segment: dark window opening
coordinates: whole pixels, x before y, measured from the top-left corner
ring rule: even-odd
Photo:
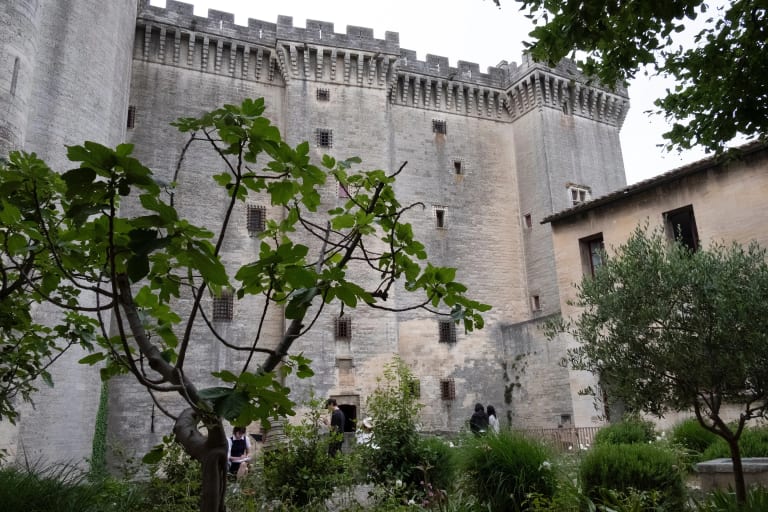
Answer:
[[[436,209],[435,212],[436,224],[436,228],[440,229],[445,228],[445,210],[443,209]]]
[[[341,404],[341,403],[337,405],[344,414],[345,419],[344,432],[354,432],[356,428],[357,418],[357,408],[355,405],[347,404]]]
[[[532,218],[531,214],[525,214],[524,217],[524,224],[525,228],[529,229],[532,228]]]
[[[228,321],[233,319],[233,306],[234,298],[231,291],[222,291],[220,295],[213,298],[213,321]]]
[[[456,325],[453,320],[439,320],[439,343],[456,343],[457,339],[456,332]]]
[[[434,133],[442,134],[446,134],[447,132],[447,126],[446,121],[442,120],[433,120],[432,123],[432,129]]]
[[[602,233],[579,240],[582,260],[583,273],[594,276],[597,270],[603,265],[605,253],[604,242]]]
[[[248,230],[250,234],[258,234],[264,231],[266,226],[266,207],[257,205],[247,205],[247,217],[246,221]]]
[[[333,144],[332,130],[328,129],[316,129],[316,142],[317,146],[322,147],[331,148]]]
[[[343,316],[341,317],[336,317],[335,320],[334,331],[335,339],[340,340],[351,340],[351,316]]]
[[[440,391],[442,400],[455,400],[456,397],[455,382],[453,378],[448,378],[446,379],[441,379],[440,384]]]
[[[678,241],[690,250],[695,252],[699,247],[699,241],[693,209],[691,205],[665,213],[668,232],[673,239]]]
[[[329,101],[330,99],[330,93],[329,89],[317,89],[317,100],[320,101]]]
[[[135,105],[132,105],[128,107],[127,119],[127,128],[131,129],[135,127],[136,107]]]
[[[460,175],[463,174],[462,166],[462,162],[459,160],[454,160],[454,170],[456,175]]]
[[[10,95],[15,96],[17,86],[20,64],[20,58],[15,56],[10,89]]]
[[[534,295],[532,296],[531,297],[531,307],[533,311],[540,311],[541,309],[541,305],[540,296],[538,295]]]
[[[417,379],[413,379],[408,382],[408,391],[412,397],[417,398],[421,398],[421,392],[420,381]]]

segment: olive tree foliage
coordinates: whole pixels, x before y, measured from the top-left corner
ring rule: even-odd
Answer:
[[[65,188],[63,180],[34,155],[14,153],[5,161],[0,160],[0,420],[17,421],[19,400],[30,401],[39,381],[53,385],[48,369],[71,345],[78,344],[90,349],[95,338],[95,322],[87,315],[88,307],[79,302],[81,289],[70,285],[69,278],[80,273],[68,263],[79,259],[79,249],[66,241],[52,238],[61,220],[57,207]],[[47,303],[46,316],[55,315],[58,321],[43,321],[32,312],[42,303]]]
[[[668,149],[686,149],[699,146],[719,154],[738,135],[764,139],[768,130],[768,43],[768,4],[763,0],[641,0],[637,1],[607,0],[587,0],[579,2],[556,0],[515,0],[536,25],[526,48],[535,60],[554,65],[566,56],[575,59],[588,76],[595,76],[604,84],[624,84],[640,72],[653,73],[672,78],[676,86],[655,102],[659,113],[672,123],[672,129],[664,134]],[[694,33],[678,36],[689,27]]]
[[[211,183],[227,190],[219,228],[207,230],[182,217],[174,205],[175,182],[167,190],[154,179],[151,171],[131,155],[133,147],[125,143],[114,150],[92,142],[68,148],[68,158],[78,166],[61,174],[63,189],[58,207],[50,207],[51,218],[36,216],[40,230],[49,233],[44,242],[55,271],[63,273],[73,289],[94,293],[99,348],[80,362],[100,365],[103,379],[121,373],[131,373],[149,392],[159,409],[175,421],[174,434],[189,455],[202,463],[203,492],[201,510],[223,511],[227,461],[227,444],[223,420],[242,425],[293,415],[293,404],[283,378],[292,371],[300,378],[312,376],[308,359],[290,352],[292,344],[309,330],[327,305],[337,302],[350,309],[361,305],[393,311],[421,308],[436,314],[449,315],[469,331],[483,326],[482,312],[491,308],[465,296],[466,287],[454,280],[456,269],[437,267],[425,262],[427,255],[403,217],[416,205],[400,205],[392,189],[397,174],[380,170],[353,171],[357,158],[341,161],[325,156],[320,167],[311,162],[307,142],[290,147],[264,114],[264,100],[248,100],[239,105],[227,105],[197,118],[180,118],[174,125],[189,136],[178,165],[191,145],[202,144],[219,157],[225,172],[212,176]],[[222,262],[222,247],[232,228],[235,205],[255,195],[282,208],[283,217],[269,220],[261,238],[259,254],[230,273]],[[215,296],[231,288],[238,297],[259,296],[264,306],[255,316],[247,339],[227,339],[200,307],[207,293]],[[236,368],[209,369],[220,385],[203,388],[191,378],[201,370],[190,366],[188,355],[195,345],[218,343],[242,354],[242,364]],[[336,180],[351,193],[346,203],[322,216],[320,189],[328,180]],[[274,314],[288,319],[280,339],[269,339],[263,328],[266,318]],[[414,302],[399,309],[386,303],[398,280]],[[38,179],[31,155],[20,156],[19,172],[33,183]],[[351,263],[369,268],[368,287],[349,278],[348,270]],[[184,404],[175,411],[156,398],[165,393],[175,394]],[[135,214],[119,215],[120,204],[126,197],[138,205]],[[72,249],[77,257],[63,257],[60,248]],[[161,451],[153,451],[145,460],[158,459]]]
[[[738,441],[748,420],[765,416],[768,408],[768,288],[768,268],[765,251],[753,243],[747,247],[715,244],[705,250],[691,251],[680,243],[667,241],[660,229],[649,232],[647,227],[638,227],[624,244],[618,247],[593,276],[586,277],[576,287],[576,295],[570,304],[578,308],[577,317],[550,325],[551,333],[568,332],[578,343],[567,355],[573,369],[590,371],[597,376],[608,397],[623,402],[630,410],[646,412],[661,417],[669,411],[692,411],[703,427],[723,438],[729,445],[734,462],[737,496],[742,501],[746,498]],[[739,418],[732,423],[723,418],[723,407],[727,404],[739,406]]]

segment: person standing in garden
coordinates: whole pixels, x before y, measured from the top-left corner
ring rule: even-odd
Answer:
[[[335,399],[329,398],[326,402],[326,407],[330,413],[330,434],[332,438],[328,448],[329,455],[334,456],[340,451],[343,443],[343,436],[346,419],[343,411],[339,408]]]
[[[486,413],[488,418],[488,422],[490,429],[491,433],[498,433],[500,429],[499,420],[498,420],[494,406],[488,405],[486,409]]]
[[[486,414],[484,406],[480,403],[476,403],[474,411],[470,419],[470,430],[476,435],[480,435],[485,434],[489,426],[488,417]]]

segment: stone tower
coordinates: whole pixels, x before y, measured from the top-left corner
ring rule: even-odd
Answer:
[[[298,401],[312,388],[318,396],[335,396],[349,417],[360,417],[383,366],[396,354],[406,360],[419,380],[425,431],[456,431],[462,427],[475,402],[493,403],[505,423],[518,427],[553,427],[573,420],[569,375],[559,364],[565,347],[544,341],[538,326],[559,308],[550,228],[538,221],[587,197],[601,195],[626,184],[618,134],[629,106],[626,90],[611,91],[589,83],[567,62],[553,69],[523,59],[521,64],[503,62],[482,72],[476,63],[460,61],[452,67],[446,57],[431,55],[419,62],[414,51],[400,48],[398,33],[386,32],[384,39],[375,39],[371,28],[351,26],[337,33],[332,23],[307,19],[306,28],[294,27],[292,17],[280,16],[276,23],[250,19],[247,26],[234,25],[234,15],[210,9],[206,17],[195,16],[191,5],[169,0],[165,8],[156,7],[124,0],[88,11],[88,0],[26,2],[11,0],[14,21],[40,27],[37,41],[0,39],[0,44],[17,44],[20,64],[29,56],[35,67],[29,80],[17,78],[17,96],[0,98],[2,109],[25,111],[6,122],[20,138],[0,136],[0,145],[23,145],[59,162],[61,145],[91,138],[111,145],[125,140],[136,145],[136,155],[162,179],[170,181],[184,141],[167,123],[249,97],[265,97],[268,116],[292,145],[308,139],[315,161],[326,153],[338,158],[361,156],[364,168],[393,171],[408,162],[395,187],[401,204],[422,203],[405,217],[436,264],[458,267],[457,275],[479,299],[493,305],[483,330],[468,335],[422,311],[395,313],[360,309],[347,313],[350,322],[340,335],[337,311],[328,311],[294,348],[313,359],[313,382],[289,382]],[[171,427],[142,389],[128,379],[110,382],[109,435],[140,455],[159,440]],[[176,197],[183,216],[215,228],[215,207],[223,198],[211,193],[209,171],[218,163],[205,153],[186,154]],[[232,267],[253,260],[260,241],[248,231],[247,212],[255,208],[269,217],[282,215],[263,196],[238,207],[235,232],[227,240],[223,260]],[[258,302],[235,302],[232,319],[216,326],[225,337],[248,337],[254,328],[252,314]],[[232,366],[238,355],[202,343],[191,356],[201,362],[200,368]],[[72,384],[57,374],[57,388],[69,386],[94,397],[99,383],[89,377]],[[322,192],[324,210],[346,199],[333,181]],[[37,414],[58,418],[57,402],[44,398]],[[78,412],[83,441],[90,435],[92,411]],[[276,337],[284,327],[279,313],[268,320],[265,330]],[[48,435],[48,424],[28,428],[26,413],[21,435]],[[391,294],[392,307],[408,305],[409,296],[398,289]],[[72,90],[81,73],[87,96]],[[70,453],[89,454],[82,442]],[[19,96],[18,89],[25,80],[30,90]],[[98,66],[78,55],[91,53]],[[57,122],[45,124],[46,112]],[[88,25],[96,34],[78,29]],[[50,41],[67,41],[52,48]]]

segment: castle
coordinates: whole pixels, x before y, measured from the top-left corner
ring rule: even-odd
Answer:
[[[547,216],[626,186],[619,136],[629,105],[626,91],[606,88],[587,80],[567,61],[552,69],[523,57],[520,63],[503,62],[482,72],[477,64],[431,55],[419,62],[414,51],[402,49],[395,31],[375,40],[371,28],[348,26],[345,33],[337,33],[332,23],[308,20],[305,28],[294,27],[292,17],[280,16],[276,23],[251,19],[246,26],[235,25],[232,14],[210,10],[207,17],[195,16],[191,5],[169,0],[163,9],[141,0],[68,0],[11,0],[0,7],[0,155],[16,147],[36,152],[55,169],[67,169],[64,146],[90,140],[113,146],[126,141],[136,145],[135,155],[162,179],[170,179],[184,141],[168,122],[250,97],[265,97],[268,116],[291,145],[310,140],[310,156],[362,157],[364,168],[393,171],[408,162],[395,187],[401,202],[427,205],[407,218],[435,263],[458,267],[458,279],[469,286],[472,296],[492,305],[483,330],[466,335],[424,313],[350,312],[350,323],[340,326],[331,311],[295,348],[313,360],[314,379],[290,384],[299,396],[312,387],[319,396],[334,396],[352,418],[365,414],[365,401],[384,365],[396,353],[410,365],[420,384],[423,428],[428,431],[456,431],[462,427],[476,402],[494,404],[504,424],[519,428],[598,425],[601,421],[589,400],[577,395],[582,381],[561,365],[565,342],[546,342],[538,327],[561,308],[550,224],[540,224]],[[80,354],[70,354],[53,370],[54,386],[35,397],[36,409],[23,405],[19,426],[0,423],[0,445],[12,451],[74,461],[89,455],[100,385],[97,371],[77,364]],[[143,454],[171,429],[143,390],[120,378],[109,383],[109,437]],[[210,168],[204,154],[186,158],[178,199],[185,217],[208,222],[210,206],[222,198],[207,193]],[[238,233],[228,243],[225,260],[240,264],[257,254],[258,239],[251,237],[249,216],[281,215],[266,203],[241,204]],[[229,304],[220,329],[235,338],[251,328],[248,304]],[[221,365],[231,364],[232,356],[212,347],[194,355]],[[342,191],[332,188],[322,191],[325,207],[334,207]],[[279,334],[282,319],[275,319],[268,327]]]

